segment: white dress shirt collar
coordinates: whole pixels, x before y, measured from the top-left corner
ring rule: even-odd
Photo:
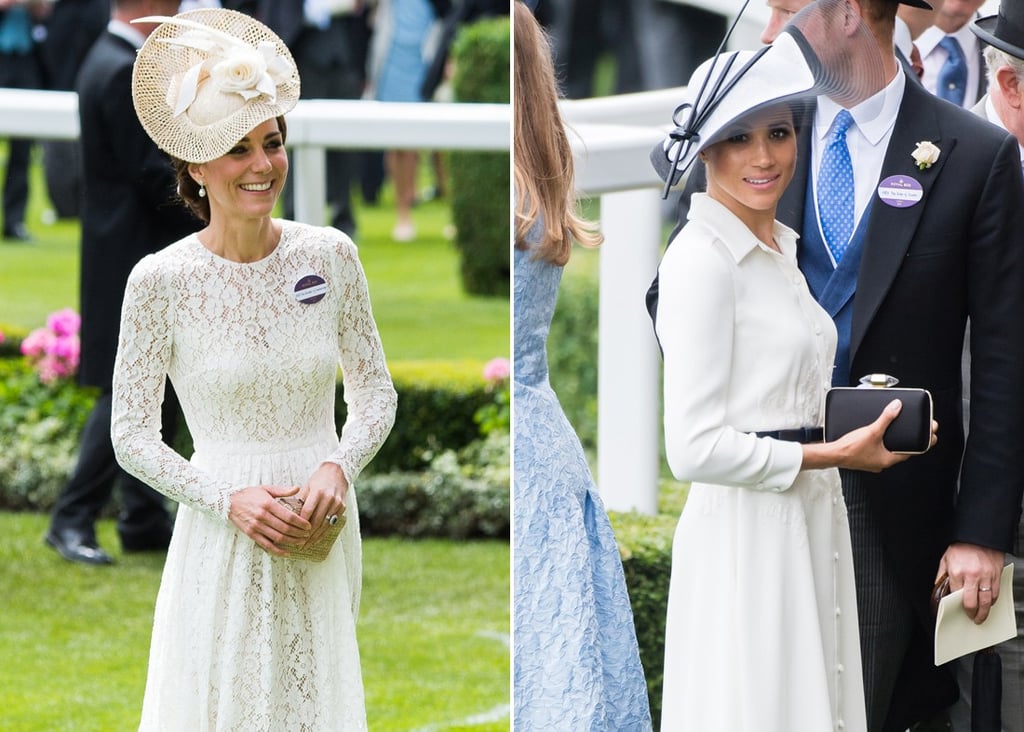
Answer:
[[[776,254],[756,237],[744,223],[723,204],[704,193],[693,193],[687,219],[697,219],[707,226],[722,243],[737,263],[741,261],[756,248]],[[796,262],[796,243],[799,236],[795,231],[776,220],[773,227],[773,237],[785,258],[792,262]]]
[[[117,36],[132,44],[137,49],[141,48],[146,39],[145,35],[141,33],[138,29],[127,23],[116,19],[112,19],[108,22],[107,31],[113,35]]]
[[[955,32],[947,34],[935,26],[931,26],[921,33],[915,42],[922,59],[926,59],[937,48],[939,43],[948,35],[956,39],[963,50],[965,55],[969,59],[978,55],[979,50],[978,39],[969,28],[969,22]],[[942,52],[944,62],[946,53]]]
[[[872,146],[876,146],[894,126],[904,91],[906,80],[903,70],[899,68],[892,81],[883,89],[849,110],[856,124],[856,128]],[[823,143],[830,131],[834,120],[841,108],[838,104],[828,97],[819,97],[814,122],[814,133],[818,141]]]

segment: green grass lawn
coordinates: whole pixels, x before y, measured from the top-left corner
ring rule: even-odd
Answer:
[[[92,568],[65,562],[41,543],[48,519],[44,515],[0,513],[0,712],[0,728],[6,732],[117,732],[137,729],[144,687],[153,609],[164,555],[120,555],[113,522],[103,520],[98,526],[100,542],[118,559],[114,567]],[[489,732],[509,729],[509,544],[502,542],[413,541],[396,539],[367,539],[364,543],[364,589],[358,630],[370,730],[471,730]]]
[[[452,218],[446,201],[430,201],[417,206],[413,213],[419,236],[415,242],[400,244],[389,240],[394,218],[393,190],[385,185],[379,204],[367,207],[355,196],[358,236],[356,240],[369,283],[374,312],[389,362],[466,360],[484,362],[495,356],[510,355],[509,299],[473,297],[464,294],[458,274],[459,260],[453,244],[442,233]],[[42,325],[48,313],[66,306],[78,309],[79,227],[77,219],[43,223],[49,206],[38,164],[33,172],[30,208],[26,223],[36,242],[32,245],[0,243],[0,324],[29,329]],[[0,149],[0,168],[4,151]]]

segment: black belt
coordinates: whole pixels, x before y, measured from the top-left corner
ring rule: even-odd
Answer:
[[[803,428],[787,429],[771,431],[761,431],[753,433],[759,437],[768,437],[780,440],[797,442],[803,444],[820,442],[824,442],[824,435],[823,428],[819,427],[805,427]]]

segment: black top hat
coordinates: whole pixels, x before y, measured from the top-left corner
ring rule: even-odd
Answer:
[[[1024,2],[1020,0],[1002,0],[997,15],[988,16],[972,22],[970,26],[971,31],[984,42],[1001,50],[1017,58],[1024,59]]]

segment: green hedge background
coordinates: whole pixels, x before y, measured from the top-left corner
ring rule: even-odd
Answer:
[[[509,294],[510,272],[510,153],[453,151],[451,155],[452,213],[457,230],[456,245],[461,253],[461,276],[466,291],[473,294],[507,298]],[[505,103],[510,102],[510,25],[507,17],[475,22],[458,35],[452,52],[459,58],[453,83],[455,98],[460,102]]]

